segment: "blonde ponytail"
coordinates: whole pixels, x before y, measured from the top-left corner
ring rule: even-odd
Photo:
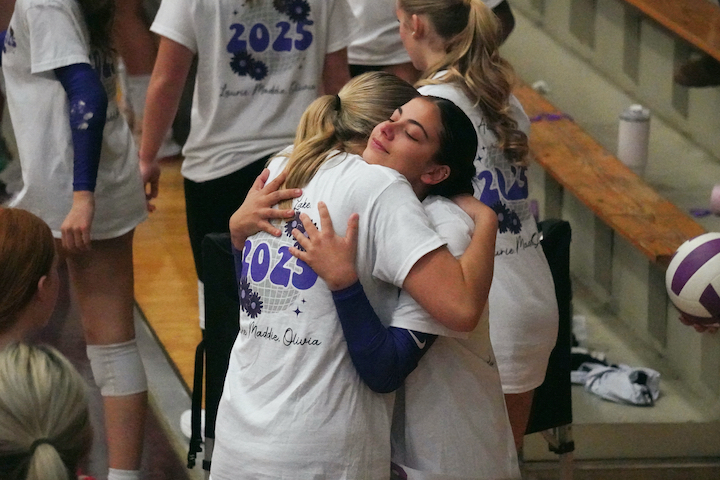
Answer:
[[[420,94],[410,84],[392,74],[380,71],[365,73],[350,80],[337,95],[326,95],[318,98],[308,107],[301,118],[297,131],[292,152],[285,169],[288,173],[284,188],[301,188],[307,185],[320,168],[336,150],[353,153],[362,151],[374,127],[389,118],[395,110]],[[281,202],[281,208],[290,208],[291,201]]]
[[[90,450],[92,439],[85,382],[67,359],[53,348],[11,344],[0,351],[0,478],[11,480],[68,480],[74,477],[78,463]]]
[[[500,27],[498,19],[481,0],[399,0],[400,8],[409,14],[426,15],[435,30],[445,41],[446,55],[441,61],[431,66],[425,71],[418,85],[428,85],[454,83],[460,86],[468,98],[481,109],[489,129],[495,133],[498,146],[512,165],[526,165],[529,151],[527,136],[521,131],[510,113],[509,98],[513,88],[515,79],[512,67],[499,53]],[[439,71],[447,71],[441,78],[433,78]]]

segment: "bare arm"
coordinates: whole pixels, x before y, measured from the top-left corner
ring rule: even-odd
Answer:
[[[347,55],[347,49],[345,48],[325,55],[323,74],[323,93],[333,95],[337,94],[344,85],[350,80],[350,76]]]
[[[470,331],[475,328],[487,301],[493,274],[495,242],[497,230],[497,217],[494,211],[469,196],[460,205],[474,219],[475,227],[470,244],[458,262],[446,248],[437,249],[425,255],[412,267],[403,284],[403,288],[433,317],[442,324],[455,331]]]
[[[165,37],[161,37],[158,53],[148,89],[143,125],[140,152],[140,165],[144,184],[150,187],[150,191],[146,191],[147,201],[157,196],[160,171],[156,157],[165,135],[174,120],[188,73],[194,56],[193,52],[184,46]]]
[[[403,288],[438,322],[455,331],[470,331],[475,328],[487,301],[493,273],[495,242],[497,227],[497,217],[494,211],[477,200],[469,196],[461,200],[461,205],[475,221],[475,228],[471,242],[460,260],[455,259],[446,247],[439,248],[425,255],[412,267],[403,284]],[[318,207],[321,221],[321,230],[316,229],[311,221],[303,221],[308,237],[296,230],[292,233],[304,251],[290,247],[291,254],[307,263],[326,282],[331,290],[336,291],[352,285],[357,279],[354,264],[357,235],[357,215],[351,216],[348,222],[348,229],[345,237],[340,237],[335,234],[326,206],[319,201]]]

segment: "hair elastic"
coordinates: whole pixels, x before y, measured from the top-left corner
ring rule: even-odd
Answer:
[[[35,440],[31,445],[29,451],[31,457],[34,453],[38,446],[42,445],[43,444],[48,444],[54,447],[53,443],[47,438],[42,438]]]
[[[335,98],[335,102],[334,109],[339,112],[341,109],[341,98],[336,93]]]

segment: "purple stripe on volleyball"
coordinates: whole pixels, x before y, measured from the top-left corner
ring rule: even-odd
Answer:
[[[712,315],[710,316],[716,317],[720,315],[720,297],[716,291],[712,284],[709,284],[702,294],[698,302]]]
[[[681,262],[678,266],[672,279],[671,288],[676,295],[679,295],[682,289],[690,278],[695,274],[697,270],[705,264],[709,260],[720,252],[720,239],[713,239],[693,249]]]

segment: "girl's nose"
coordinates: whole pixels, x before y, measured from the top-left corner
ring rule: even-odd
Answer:
[[[381,124],[381,133],[389,139],[392,139],[394,135],[394,130],[393,125],[390,121],[386,121]]]

